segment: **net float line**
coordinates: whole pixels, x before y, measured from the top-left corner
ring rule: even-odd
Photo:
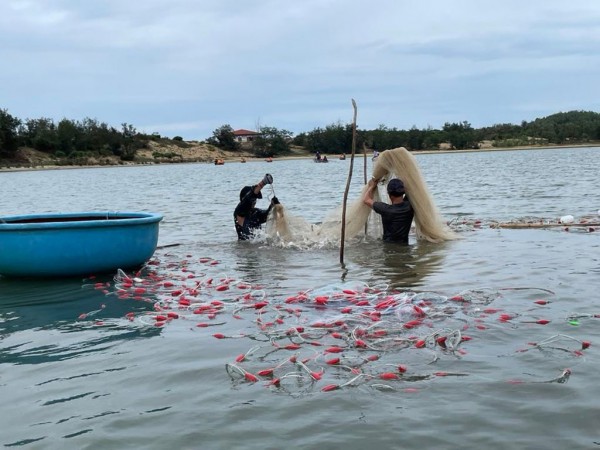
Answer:
[[[502,228],[509,229],[532,228],[563,228],[567,231],[569,227],[580,228],[587,228],[591,232],[595,231],[600,225],[597,217],[588,216],[584,216],[577,219],[571,216],[558,218],[545,218],[527,217],[503,222],[495,220],[469,219],[457,217],[447,222],[447,225],[455,231],[463,231],[466,229],[490,228],[495,229]]]
[[[525,330],[527,336],[533,331],[546,337],[545,327],[552,333],[560,319],[551,321],[538,316],[539,312],[549,313],[557,300],[540,299],[538,291],[550,293],[542,288],[509,287],[496,289],[471,289],[452,295],[424,291],[420,292],[392,290],[360,281],[300,289],[291,295],[227,276],[222,268],[187,256],[182,262],[167,261],[151,264],[143,271],[133,274],[119,273],[112,284],[98,283],[97,289],[107,293],[107,300],[121,301],[116,290],[132,292],[128,299],[143,300],[151,309],[124,318],[145,327],[184,326],[195,332],[200,339],[236,339],[236,352],[228,358],[226,371],[234,383],[245,383],[297,395],[323,391],[357,388],[366,388],[392,392],[423,387],[437,380],[452,378],[452,374],[470,375],[467,370],[448,370],[440,364],[458,364],[498,329],[507,334]],[[526,346],[526,352],[536,349],[551,362],[565,358],[580,358],[591,345],[590,341],[576,337],[558,338],[553,336]],[[510,304],[510,297],[531,297],[528,307],[520,301]],[[594,319],[600,315],[578,311],[577,318]],[[110,307],[110,301],[105,301],[107,308],[90,314],[96,318]],[[210,326],[222,328],[216,332],[202,329]],[[197,324],[192,328],[183,324],[186,320]],[[231,324],[239,324],[238,330],[232,331]],[[104,326],[111,326],[111,320],[105,320]],[[517,350],[508,357],[524,353]],[[101,326],[96,319],[93,326]],[[417,387],[406,387],[410,382]]]
[[[583,223],[570,223],[567,225],[560,223],[509,223],[505,223],[491,224],[490,227],[493,228],[511,228],[515,229],[524,228],[535,228],[570,227],[590,227],[588,228],[600,227],[600,222],[590,223],[585,222]]]

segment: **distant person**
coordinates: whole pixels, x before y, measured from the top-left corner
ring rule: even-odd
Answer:
[[[317,151],[315,155],[315,159],[318,161],[322,160],[321,159],[321,156],[320,151]]]
[[[328,162],[327,156],[325,155],[324,154],[322,161],[324,162]]]
[[[240,201],[236,207],[233,214],[236,232],[239,240],[248,240],[253,238],[255,234],[267,220],[269,212],[275,204],[279,204],[279,200],[274,196],[271,200],[269,207],[265,210],[256,208],[256,203],[257,199],[262,199],[262,195],[261,191],[264,186],[273,182],[273,176],[267,173],[258,184],[251,186],[244,186],[240,192]]]
[[[405,193],[405,188],[403,182],[399,179],[395,178],[390,180],[387,186],[387,191],[390,198],[391,204],[375,201],[373,199],[374,191],[377,186],[377,180],[371,179],[368,184],[363,197],[363,202],[377,213],[381,215],[383,228],[383,240],[387,242],[395,242],[408,244],[408,236],[414,216],[414,211],[411,204]]]

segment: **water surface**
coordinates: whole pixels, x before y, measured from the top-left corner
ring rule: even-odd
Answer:
[[[594,448],[600,441],[597,404],[600,337],[598,297],[600,290],[600,233],[582,229],[495,229],[487,224],[533,217],[555,219],[564,215],[596,217],[600,208],[598,148],[418,155],[418,160],[439,209],[448,221],[483,221],[480,228],[464,227],[460,240],[437,245],[413,240],[407,248],[370,241],[347,246],[342,268],[337,248],[298,249],[235,241],[232,214],[241,186],[258,182],[267,171],[275,176],[274,191],[290,213],[317,224],[342,201],[350,160],[316,164],[309,160],[240,163],[167,165],[0,173],[3,194],[0,205],[3,214],[81,211],[150,211],[164,214],[154,268],[157,278],[183,288],[200,282],[202,301],[231,302],[244,293],[280,306],[301,291],[313,298],[367,286],[375,291],[418,293],[431,302],[427,324],[401,335],[420,338],[437,329],[458,329],[473,339],[460,344],[461,353],[414,347],[383,351],[347,349],[347,358],[376,354],[381,358],[360,367],[371,377],[329,392],[321,391],[326,384],[342,385],[352,379],[352,373],[326,365],[322,347],[295,351],[311,369],[324,371],[321,381],[287,377],[280,387],[269,386],[267,377],[254,384],[227,376],[226,364],[238,365],[255,373],[290,357],[294,352],[266,354],[272,343],[260,340],[278,327],[305,326],[340,316],[338,305],[322,308],[307,303],[291,304],[298,312],[284,312],[271,330],[260,327],[277,316],[272,308],[260,316],[254,309],[220,314],[213,320],[181,310],[181,318],[155,327],[154,302],[164,305],[171,295],[168,290],[120,298],[111,273],[94,279],[42,280],[0,280],[0,342],[1,444],[10,448],[142,448],[279,449],[284,447],[329,449],[390,448]],[[349,198],[357,198],[363,183],[362,159],[356,160]],[[382,380],[374,376],[395,369],[404,364],[408,371],[398,380]],[[390,329],[402,323],[398,314],[384,316],[381,327]],[[219,280],[237,280],[227,292],[215,289]],[[471,302],[457,305],[447,299],[462,294]],[[236,363],[236,358],[256,347],[245,362]],[[562,383],[556,381],[568,367],[572,375]],[[530,345],[563,335],[542,348]],[[214,326],[196,327],[202,320]],[[217,332],[229,338],[214,339]],[[582,351],[582,341],[592,344]]]

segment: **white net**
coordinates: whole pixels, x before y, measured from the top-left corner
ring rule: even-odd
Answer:
[[[380,180],[385,179],[384,186],[390,178],[399,177],[404,183],[406,191],[415,212],[415,230],[417,239],[424,239],[431,242],[440,242],[457,238],[456,234],[445,224],[434,203],[414,156],[402,147],[380,153],[373,170],[373,178]],[[268,222],[266,232],[268,237],[276,239],[284,245],[303,247],[338,245],[341,238],[342,222],[342,204],[330,212],[320,224],[312,224],[301,218],[288,214],[282,204],[275,206]],[[346,205],[345,240],[350,241],[367,237],[382,237],[382,228],[380,216],[372,212],[371,208],[362,202],[365,186],[359,198]],[[374,200],[389,201],[386,191],[378,188],[374,194]]]

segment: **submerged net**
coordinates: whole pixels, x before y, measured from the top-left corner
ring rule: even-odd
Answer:
[[[224,274],[229,270],[212,257],[184,256],[168,252],[135,273],[118,271],[112,282],[94,282],[85,286],[104,292],[106,296],[100,308],[80,315],[75,324],[80,329],[103,327],[107,330],[149,333],[167,326],[189,334],[189,342],[204,342],[211,336],[218,341],[229,340],[220,355],[227,360],[222,378],[229,378],[237,390],[241,385],[267,387],[278,394],[301,395],[357,388],[389,392],[410,392],[439,383],[437,389],[456,389],[458,380],[474,376],[486,383],[496,380],[512,384],[535,383],[566,383],[575,368],[585,363],[592,341],[581,336],[582,331],[565,334],[567,324],[576,327],[596,320],[600,315],[580,309],[564,316],[566,306],[554,307],[561,299],[548,289],[536,287],[475,288],[452,293],[390,289],[387,285],[375,286],[359,280],[316,286],[299,286],[289,289],[250,282]],[[121,311],[116,318],[109,311],[117,307]]]
[[[415,230],[417,239],[422,239],[432,242],[439,242],[456,239],[458,237],[444,222],[436,207],[415,159],[404,147],[381,152],[373,170],[373,178],[379,180],[387,178],[385,182],[394,177],[400,178],[404,183],[406,191],[415,212]],[[343,205],[339,206],[327,215],[321,224],[311,224],[301,218],[288,214],[283,205],[276,205],[267,227],[267,235],[289,245],[311,245],[318,244],[325,245],[338,243],[341,236]],[[366,185],[359,198],[346,205],[345,238],[347,242],[363,236],[378,237],[382,235],[381,217],[363,203],[362,198]],[[375,189],[374,200],[379,202],[384,196],[387,201],[387,193]]]

